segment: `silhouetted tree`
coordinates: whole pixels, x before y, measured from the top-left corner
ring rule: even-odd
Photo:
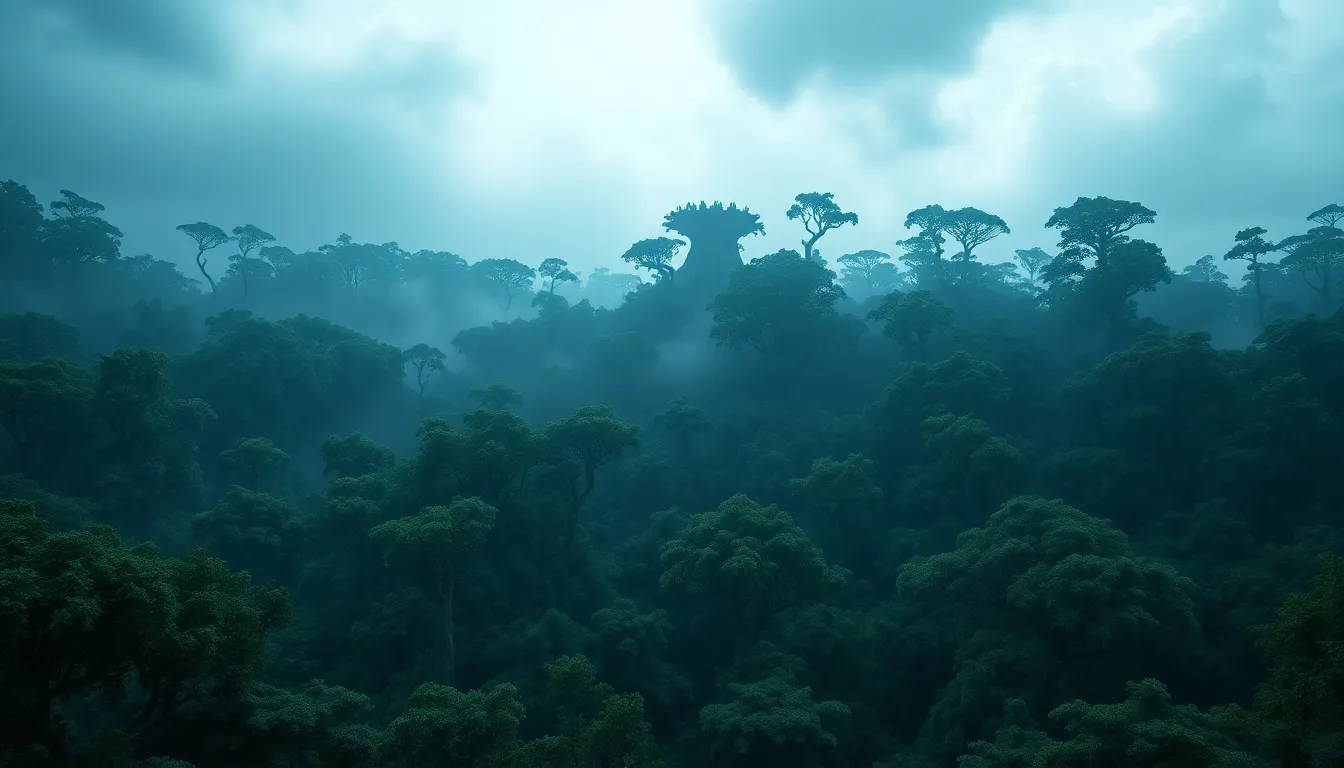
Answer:
[[[821,193],[799,193],[795,198],[795,203],[787,210],[787,215],[790,220],[801,220],[808,235],[800,242],[804,247],[804,255],[806,259],[820,261],[819,254],[813,252],[815,244],[830,230],[846,224],[857,225],[859,217],[855,213],[843,211],[833,200],[833,193]]]
[[[672,282],[676,271],[671,264],[680,248],[687,242],[678,238],[659,237],[643,239],[633,244],[622,256],[623,260],[637,267],[649,270],[655,274],[660,281]]]
[[[517,295],[529,289],[536,277],[536,270],[512,259],[491,258],[479,261],[471,265],[471,271],[498,288],[504,298],[501,308],[506,314]]]
[[[209,285],[213,296],[218,293],[215,282],[207,270],[207,260],[205,256],[205,252],[231,241],[230,237],[220,228],[204,222],[198,222],[194,224],[185,224],[177,226],[176,230],[182,232],[190,237],[196,242],[198,249],[195,260],[199,270]]]
[[[446,371],[445,361],[446,357],[445,353],[434,347],[421,343],[403,352],[404,362],[415,370],[419,395],[423,396],[425,387],[434,374]]]
[[[733,204],[726,206],[719,202],[708,205],[702,201],[698,206],[689,203],[665,215],[664,227],[689,239],[690,248],[684,263],[677,271],[681,278],[682,290],[688,291],[695,303],[706,302],[726,286],[730,277],[742,264],[739,242],[743,236],[765,233],[764,227],[759,220],[759,216]]]
[[[553,256],[542,261],[537,272],[546,283],[546,292],[554,296],[557,284],[568,282],[578,282],[578,276],[573,272],[569,270],[567,261]]]
[[[249,274],[252,270],[254,260],[250,254],[255,250],[274,242],[276,238],[272,235],[251,224],[234,227],[232,231],[233,239],[237,246],[238,252],[230,255],[230,260],[234,266],[234,270],[240,277],[243,289],[243,297],[247,298],[249,291]]]

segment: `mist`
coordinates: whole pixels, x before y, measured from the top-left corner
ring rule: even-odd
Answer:
[[[440,765],[486,768],[989,768],[1140,765],[1305,767],[1344,765],[1344,669],[1333,650],[1344,637],[1344,167],[1344,5],[1324,0],[966,0],[962,2],[576,2],[17,0],[0,5],[0,571],[0,765],[27,768],[399,768]]]

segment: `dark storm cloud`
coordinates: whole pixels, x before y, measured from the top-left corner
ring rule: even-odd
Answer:
[[[34,36],[44,44],[63,50],[90,48],[102,53],[133,58],[153,66],[160,66],[197,74],[219,75],[230,61],[229,40],[234,28],[233,17],[226,9],[252,0],[233,0],[232,4],[210,0],[9,0],[0,11],[0,24],[11,31]]]
[[[1063,5],[1060,0],[866,0],[760,0],[715,3],[711,13],[722,53],[747,88],[772,101],[784,101],[815,77],[822,77],[831,85],[874,85],[895,75],[917,78],[950,76],[966,71],[973,62],[975,50],[994,22],[1012,13],[1049,9]]]
[[[65,187],[108,205],[108,217],[126,232],[125,250],[174,259],[184,247],[174,225],[203,219],[226,227],[254,222],[297,248],[313,247],[345,231],[372,240],[429,241],[454,222],[437,211],[460,209],[452,191],[429,171],[419,151],[424,127],[455,93],[470,93],[471,74],[449,50],[391,39],[373,41],[359,67],[329,77],[269,71],[245,81],[226,37],[239,26],[215,4],[189,3],[199,15],[186,14],[187,2],[126,2],[127,18],[115,19],[92,0],[64,0],[44,11],[29,3],[6,7],[0,26],[0,95],[10,118],[0,128],[0,176],[26,183],[44,204]],[[67,16],[59,47],[51,44],[49,10]],[[182,78],[183,72],[231,76]]]
[[[1168,257],[1184,264],[1207,252],[1224,252],[1238,228],[1261,224],[1279,238],[1306,228],[1305,214],[1340,198],[1340,169],[1344,167],[1344,148],[1337,140],[1339,125],[1344,124],[1344,89],[1312,88],[1312,82],[1321,78],[1338,83],[1338,76],[1328,74],[1329,61],[1314,62],[1306,71],[1282,71],[1295,52],[1274,42],[1286,28],[1287,21],[1275,0],[1236,0],[1191,35],[1177,39],[1150,54],[1159,103],[1153,111],[1125,116],[1101,101],[1096,92],[1056,83],[1040,113],[1068,118],[1042,122],[1036,139],[1037,153],[1033,166],[1041,175],[1040,193],[1066,204],[1079,194],[1101,194],[1139,200],[1159,212],[1154,238],[1169,244]]]

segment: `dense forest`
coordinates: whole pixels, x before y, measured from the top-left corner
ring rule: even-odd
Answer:
[[[45,206],[20,182],[2,182],[0,199],[0,766],[343,768],[456,767],[1025,768],[1029,766],[1344,766],[1344,206],[1304,211],[1300,232],[1229,231],[1221,254],[1168,256],[1142,235],[1158,214],[1138,202],[1083,196],[1036,223],[1042,248],[996,252],[1009,223],[980,209],[925,206],[906,215],[907,240],[830,259],[821,252],[831,229],[863,227],[830,193],[800,193],[791,209],[762,215],[735,204],[686,203],[603,268],[581,275],[562,258],[476,260],[349,237],[298,253],[256,224],[163,223],[183,234],[173,261],[122,252],[122,234],[103,205],[68,190]],[[766,225],[798,235],[800,248],[750,255]]]

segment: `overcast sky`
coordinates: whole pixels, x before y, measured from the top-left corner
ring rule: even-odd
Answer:
[[[662,214],[687,200],[733,200],[761,214],[768,235],[745,240],[748,257],[797,244],[802,228],[784,214],[798,192],[830,191],[861,223],[830,233],[819,246],[828,259],[865,247],[895,252],[906,212],[929,203],[977,207],[1003,216],[1014,232],[980,251],[985,261],[1004,261],[1016,247],[1055,246],[1056,234],[1041,227],[1054,207],[1094,194],[1136,200],[1158,211],[1158,225],[1145,229],[1178,268],[1205,253],[1223,254],[1237,228],[1260,224],[1279,237],[1302,230],[1306,213],[1344,196],[1344,0],[685,0],[105,0],[0,0],[0,177],[26,182],[44,203],[64,187],[106,204],[108,218],[126,232],[124,250],[182,261],[191,250],[177,223],[257,224],[296,250],[310,249],[348,231],[355,239],[536,263],[555,254],[581,269],[619,266],[619,255],[636,239],[661,235]]]

